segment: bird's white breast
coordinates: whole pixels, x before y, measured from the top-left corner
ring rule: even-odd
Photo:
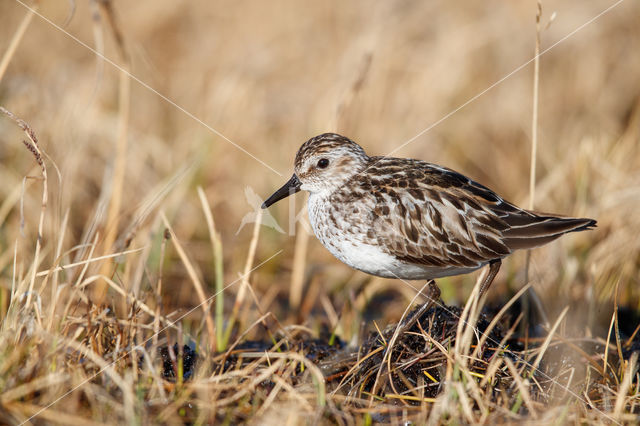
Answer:
[[[309,218],[315,235],[331,254],[344,263],[351,267],[373,275],[389,278],[397,278],[411,280],[430,279],[470,272],[478,268],[442,268],[404,262],[384,251],[379,245],[366,242],[370,238],[365,238],[366,228],[371,224],[362,223],[362,218],[355,219],[332,210],[331,200],[319,194],[311,193],[308,200],[308,208]]]
[[[364,243],[364,230],[360,229],[350,223],[349,218],[334,216],[334,220],[330,220],[329,215],[331,215],[329,201],[320,195],[311,193],[309,197],[308,204],[309,217],[314,232],[316,236],[332,255],[351,267],[370,274],[390,278],[396,278],[405,274],[397,274],[400,263],[396,258],[383,251],[380,246]]]

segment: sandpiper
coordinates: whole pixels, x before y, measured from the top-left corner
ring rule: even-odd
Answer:
[[[308,206],[309,217],[315,235],[334,256],[351,267],[376,276],[414,280],[425,280],[468,273],[489,264],[489,272],[481,285],[480,296],[486,292],[501,266],[501,260],[516,250],[533,248],[551,242],[565,233],[591,229],[597,225],[594,219],[564,217],[525,210],[505,200],[490,189],[455,171],[435,164],[413,159],[368,156],[360,146],[346,137],[332,133],[325,133],[310,139],[301,146],[295,157],[295,171],[290,180],[263,203],[262,208],[266,208],[278,201],[301,190],[309,191]]]

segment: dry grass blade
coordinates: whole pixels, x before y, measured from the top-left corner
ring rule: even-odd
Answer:
[[[33,8],[28,10],[19,25],[12,37],[8,47],[0,61],[0,82],[1,82],[10,63],[35,13],[38,8],[37,3]]]
[[[320,407],[325,406],[326,402],[326,390],[325,379],[321,371],[315,364],[305,357],[297,353],[289,352],[290,353],[270,352],[264,353],[244,353],[241,355],[251,358],[268,358],[277,359],[279,361],[292,360],[304,365],[311,373],[314,379],[314,383],[317,388],[317,400]]]
[[[608,365],[609,346],[611,343],[611,336],[613,331],[617,313],[615,309],[612,314],[605,345],[604,352],[602,372],[603,370],[603,376],[606,376]]]
[[[618,390],[613,414],[615,419],[622,421],[622,414],[628,399],[627,395],[632,385],[634,378],[637,373],[638,352],[634,352],[628,362],[624,374],[623,380]],[[636,383],[636,388],[634,392],[634,398],[638,397],[637,381]]]
[[[300,305],[303,290],[307,252],[309,238],[309,234],[306,230],[309,226],[305,224],[306,218],[302,217],[297,227],[294,252],[293,265],[289,295],[289,302],[293,309],[297,309]],[[306,211],[306,206],[304,210]]]
[[[64,373],[52,373],[46,376],[41,377],[31,382],[23,384],[12,389],[5,389],[0,397],[0,401],[4,406],[33,392],[37,392],[47,387],[54,386],[60,383],[63,383],[69,380],[70,376]]]
[[[474,351],[471,356],[473,358],[477,358],[479,353],[486,344],[489,337],[490,333],[496,326],[501,319],[516,301],[520,299],[530,287],[532,285],[529,283],[520,289],[500,310],[493,318],[490,323],[486,331],[482,335]]]
[[[11,402],[5,406],[13,413],[24,413],[22,418],[20,420],[23,424],[26,423],[35,416],[53,424],[63,424],[71,426],[104,426],[110,423],[101,423],[87,419],[83,416],[70,414],[61,410],[47,409],[44,411],[42,407],[28,403],[18,402]]]
[[[175,234],[164,212],[161,212],[161,217],[165,227],[171,235],[171,241],[176,249],[181,260],[188,273],[191,282],[199,298],[201,307],[203,311],[207,327],[209,339],[209,344],[213,350],[214,346],[215,340],[215,327],[211,318],[208,300],[204,292],[203,286],[200,279],[187,255]]]
[[[252,295],[258,311],[264,316],[259,301],[250,285],[250,278],[255,256],[259,234],[260,226],[262,222],[262,210],[256,216],[251,240],[239,290],[235,300],[224,340],[228,342],[239,314],[240,308],[244,301],[246,292],[248,288]]]
[[[52,267],[51,269],[47,270],[40,271],[36,273],[36,277],[45,277],[62,271],[66,272],[70,272],[70,270],[78,266],[86,267],[88,265],[92,263],[101,261],[107,259],[111,259],[132,254],[141,252],[145,248],[143,247],[139,248],[131,249],[113,253],[106,255],[94,257],[89,256],[86,260],[81,261],[64,265]]]
[[[540,42],[541,28],[542,2],[539,0],[537,2],[536,25],[535,51],[534,58],[533,93],[532,103],[531,150],[530,178],[529,181],[529,209],[533,210],[535,202],[536,170],[537,160],[537,150],[538,140],[537,136],[538,130],[538,110],[540,63]],[[526,279],[529,276],[525,275]]]
[[[373,388],[372,395],[376,394],[378,389],[380,377],[382,374],[386,365],[386,371],[389,376],[389,383],[394,384],[390,375],[392,371],[391,360],[395,344],[399,336],[413,326],[417,320],[419,321],[423,313],[433,306],[439,298],[440,294],[439,290],[433,281],[430,281],[422,287],[420,291],[416,293],[413,299],[407,306],[388,343],[378,328],[378,332],[381,336],[383,343],[386,348],[376,376]],[[412,305],[421,295],[427,298],[427,302],[422,306],[407,320],[406,317]],[[428,290],[426,294],[422,293],[425,288]],[[373,402],[373,397],[370,401]]]
[[[539,417],[532,399],[528,387],[528,381],[522,377],[515,367],[513,363],[510,359],[506,358],[505,357],[504,361],[507,366],[516,385],[518,390],[518,397],[522,398],[530,413],[534,420],[537,420]]]
[[[543,344],[540,348],[537,356],[534,362],[531,367],[530,375],[533,375],[538,368],[557,330],[557,329],[562,322],[564,318],[569,310],[569,306],[566,306],[562,311],[551,329],[548,334]]]
[[[34,131],[25,121],[19,118],[5,108],[0,106],[0,111],[15,122],[24,132],[28,136],[28,141],[23,141],[24,144],[34,157],[36,163],[40,166],[43,184],[41,205],[36,243],[32,270],[26,299],[25,306],[29,307],[31,300],[35,283],[37,266],[41,260],[39,258],[41,249],[46,208],[48,201],[48,179],[46,166],[43,159],[43,152],[38,144],[38,140]]]
[[[120,74],[119,91],[119,104],[118,129],[115,146],[115,159],[111,187],[110,200],[105,227],[106,233],[103,245],[103,249],[105,253],[109,252],[112,248],[118,235],[126,171],[126,158],[128,141],[130,105],[130,87],[131,83],[127,69],[128,64]],[[104,296],[105,287],[104,283],[98,283],[93,294],[98,304],[103,300]],[[110,276],[112,265],[109,261],[104,263],[100,273],[103,275]]]
[[[215,302],[216,306],[215,311],[215,349],[223,352],[226,348],[226,343],[223,318],[224,301],[223,262],[222,243],[220,235],[217,231],[209,203],[204,192],[201,187],[198,187],[198,194],[208,227],[211,245],[213,250],[215,285],[216,297]],[[205,312],[209,312],[211,305],[207,303]],[[214,339],[211,333],[209,338]]]

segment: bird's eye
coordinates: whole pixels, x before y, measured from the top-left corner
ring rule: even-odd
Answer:
[[[323,158],[319,160],[317,164],[317,167],[322,169],[326,168],[329,164],[329,160],[325,158]]]

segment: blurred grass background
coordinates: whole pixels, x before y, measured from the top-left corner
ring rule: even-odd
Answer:
[[[143,221],[132,246],[140,246],[161,229],[155,213],[164,208],[207,284],[213,281],[211,250],[195,187],[204,186],[223,240],[227,282],[243,267],[252,227],[246,226],[236,235],[244,215],[254,210],[245,197],[246,186],[264,199],[290,175],[295,151],[304,140],[323,131],[338,131],[358,141],[371,155],[389,153],[532,58],[535,35],[535,3],[390,2],[373,6],[366,2],[307,4],[296,2],[152,2],[114,3],[133,75],[215,129],[274,169],[270,170],[145,87],[132,81],[124,192],[118,232],[121,237],[147,199],[157,197],[161,187],[173,176],[181,176]],[[544,54],[541,60],[537,210],[597,218],[600,227],[593,232],[570,236],[533,254],[532,276],[546,304],[560,310],[567,302],[592,298],[610,302],[614,283],[620,279],[621,302],[638,306],[640,159],[638,148],[639,56],[631,53],[640,51],[639,6],[626,1]],[[62,180],[52,179],[52,193],[43,242],[59,234],[63,212],[70,211],[64,248],[79,244],[91,225],[103,230],[114,164],[118,122],[118,70],[39,17],[34,18],[10,63],[0,87],[1,103],[33,126],[47,154],[59,167]],[[393,154],[418,158],[456,168],[523,206],[527,204],[530,146],[532,71],[531,63]],[[284,248],[283,254],[254,273],[256,291],[287,299],[295,238],[264,228],[258,248],[258,261]],[[306,257],[306,280],[317,277],[322,292],[338,300],[346,294],[341,284],[356,290],[369,278],[338,263],[312,238]],[[25,175],[33,172],[33,160],[20,143],[20,130],[2,119],[0,198],[13,201]],[[555,13],[555,20],[541,33],[543,50],[598,14],[611,2],[544,2],[542,25]],[[94,6],[79,1],[65,31],[122,65],[114,39]],[[13,202],[2,219],[3,291],[7,291],[14,242],[27,249],[30,239],[20,236],[18,203]],[[190,307],[197,301],[180,265],[168,263],[167,307]],[[492,290],[492,297],[502,299],[523,285],[523,253],[510,258]],[[5,1],[0,6],[1,40],[4,51],[27,10],[17,2]],[[464,301],[475,278],[470,276],[441,280],[447,301]],[[28,189],[24,193],[25,236],[33,233],[39,212],[39,193]],[[71,2],[42,2],[40,12],[59,27],[69,18]],[[289,207],[284,204],[271,209],[280,226],[289,233]],[[297,195],[295,210],[302,208],[305,195]]]
[[[420,134],[393,154],[443,164],[476,179],[517,204],[527,206],[531,135],[533,62],[510,75],[534,56],[536,2],[396,1],[392,2],[200,1],[153,1],[113,2],[125,55],[99,2],[40,1],[38,12],[52,22],[34,16],[0,80],[0,104],[31,124],[48,156],[49,197],[42,237],[43,250],[38,271],[53,266],[58,243],[62,249],[61,265],[86,257],[86,248],[69,250],[115,231],[115,245],[97,246],[95,255],[114,253],[125,248],[148,247],[148,251],[115,264],[106,274],[141,299],[153,298],[164,226],[158,213],[163,210],[204,285],[207,298],[214,294],[215,270],[208,228],[196,188],[201,186],[211,207],[224,252],[224,284],[232,283],[244,269],[253,226],[240,227],[244,216],[255,210],[246,189],[264,199],[289,178],[296,149],[309,137],[332,130],[356,140],[372,155],[385,155]],[[640,4],[624,1],[541,56],[538,168],[535,205],[537,210],[598,219],[597,230],[568,236],[532,254],[531,279],[552,319],[567,305],[572,305],[567,322],[582,330],[586,321],[599,333],[609,325],[617,283],[619,304],[636,310],[640,302],[640,142]],[[360,315],[388,322],[398,319],[414,292],[401,282],[373,279],[336,261],[313,237],[305,242],[300,226],[289,236],[290,207],[285,202],[269,209],[285,233],[262,227],[254,265],[284,251],[252,273],[250,283],[264,312],[273,312],[282,323],[327,324],[347,339],[359,335]],[[41,198],[40,181],[23,177],[39,175],[31,154],[22,146],[23,133],[8,119],[0,118],[0,313],[7,314],[14,275],[21,278],[32,266]],[[613,1],[543,1],[541,45],[543,51],[609,7]],[[183,313],[201,302],[183,263],[169,243],[163,266],[162,311]],[[500,304],[524,285],[524,252],[509,258],[492,287],[490,297]],[[0,52],[6,52],[28,10],[17,1],[0,1]],[[463,304],[472,289],[476,274],[439,280],[446,303]],[[149,88],[132,79],[123,111],[121,72],[73,37],[125,68]],[[302,288],[300,306],[289,304],[296,243]],[[116,222],[110,222],[108,211],[113,202],[114,176],[120,169],[124,178]],[[240,324],[249,325],[260,315],[248,298]],[[225,312],[230,311],[239,286],[233,285],[225,292]],[[117,157],[118,129],[125,129],[126,151]],[[124,307],[124,298],[110,290],[105,302]],[[197,310],[186,318],[198,325],[203,311]],[[294,212],[303,208],[305,195],[298,194]],[[103,266],[94,262],[89,271],[97,274]],[[40,293],[45,305],[50,293]]]

